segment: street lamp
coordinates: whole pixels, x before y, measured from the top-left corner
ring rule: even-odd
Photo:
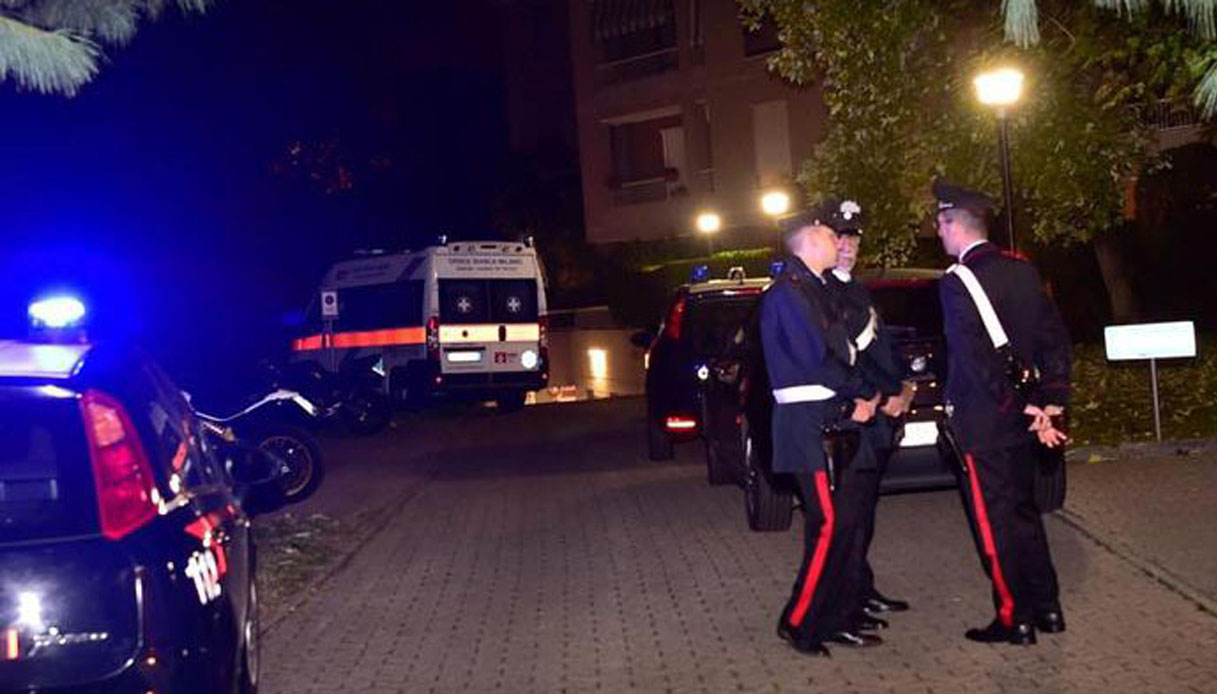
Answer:
[[[787,213],[789,211],[791,202],[789,194],[782,190],[772,190],[763,194],[760,201],[763,212],[772,217],[777,217]]]
[[[697,231],[706,236],[709,253],[713,254],[713,235],[721,229],[722,223],[721,217],[717,213],[710,211],[703,211],[696,218],[695,223]]]
[[[1024,76],[1022,72],[1013,68],[1003,68],[978,75],[974,80],[978,98],[982,103],[995,109],[999,124],[999,151],[1003,189],[1003,199],[1010,251],[1016,250],[1014,230],[1013,193],[1009,146],[1008,111],[1020,98]]]

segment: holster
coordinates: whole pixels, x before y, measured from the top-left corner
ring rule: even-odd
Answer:
[[[857,454],[861,443],[861,431],[855,427],[844,427],[833,425],[824,427],[822,433],[824,450],[830,487],[834,493],[838,490],[849,474],[849,469]]]
[[[944,419],[938,422],[939,436],[939,440],[945,447],[949,455],[956,463],[959,470],[966,479],[968,474],[966,455],[959,442],[958,438],[953,431],[948,421]]]

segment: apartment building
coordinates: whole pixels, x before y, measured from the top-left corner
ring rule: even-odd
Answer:
[[[694,236],[697,213],[710,209],[721,216],[723,227],[719,235],[727,243],[759,238],[770,221],[758,205],[761,194],[774,187],[790,186],[797,169],[825,130],[827,117],[817,85],[798,89],[767,73],[766,58],[780,46],[772,25],[758,32],[744,31],[734,0],[569,0],[571,52],[587,237],[592,244]]]

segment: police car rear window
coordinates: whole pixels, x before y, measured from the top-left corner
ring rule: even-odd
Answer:
[[[0,544],[84,534],[96,531],[96,503],[86,437],[77,401],[70,394],[53,387],[0,388]]]
[[[536,281],[531,279],[509,280],[450,280],[440,279],[439,284],[441,311],[440,316],[441,322],[462,324],[483,323],[505,324],[537,321],[538,317]]]

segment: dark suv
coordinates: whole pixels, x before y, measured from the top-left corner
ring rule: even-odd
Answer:
[[[0,341],[0,630],[0,691],[76,692],[217,692],[251,694],[258,688],[258,626],[250,513],[282,506],[273,460],[235,459],[236,451],[205,434],[184,396],[155,364],[137,351],[123,347]]]
[[[740,268],[732,268],[727,279],[694,281],[681,286],[675,291],[657,335],[635,334],[634,342],[648,348],[645,360],[646,369],[647,437],[649,457],[653,460],[671,459],[674,455],[673,444],[696,440],[702,432],[703,424],[699,399],[699,384],[706,375],[710,359],[718,355],[752,311],[770,279],[766,278],[748,279]]]

